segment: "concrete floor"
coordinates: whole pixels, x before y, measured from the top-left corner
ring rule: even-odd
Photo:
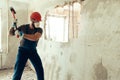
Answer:
[[[26,67],[23,73],[22,78],[21,80],[37,80],[36,77],[36,73],[32,70],[30,68]],[[0,80],[12,80],[13,70],[14,69],[3,69],[5,70],[0,70]]]

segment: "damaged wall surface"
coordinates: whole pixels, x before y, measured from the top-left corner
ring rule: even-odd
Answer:
[[[119,74],[120,76],[119,68],[120,70],[120,59],[119,55],[120,55],[119,51],[120,51],[119,47],[120,45],[119,38],[120,34],[120,30],[119,26],[120,26],[119,20],[120,20],[119,16],[120,12],[119,5],[120,1],[118,0],[99,0],[101,1],[96,0],[92,0],[92,3],[90,0],[86,0],[84,3],[81,15],[81,25],[84,30],[85,35],[84,36],[85,38],[84,43],[85,41],[84,47],[85,45],[85,64],[84,66],[85,70],[84,74],[85,76],[84,80],[118,80],[120,79]],[[101,76],[100,78],[98,75],[98,74]]]
[[[82,4],[81,19],[79,33],[79,37],[78,39],[74,39],[67,43],[60,43],[49,41],[42,39],[39,42],[38,48],[40,56],[41,56],[45,70],[45,78],[48,80],[96,80],[118,80],[120,79],[119,74],[120,76],[120,67],[119,58],[120,60],[119,53],[120,49],[119,48],[120,43],[119,40],[120,33],[119,22],[119,13],[120,15],[119,5],[120,1],[118,0],[99,0],[101,1],[95,0],[85,0]],[[58,2],[49,2],[49,5],[37,5],[38,2],[34,1],[31,6],[30,10],[38,10],[44,14],[47,9],[49,8],[53,8],[56,3],[59,4],[60,1],[58,0]],[[37,6],[32,6],[34,4]],[[44,12],[41,11],[44,10]]]

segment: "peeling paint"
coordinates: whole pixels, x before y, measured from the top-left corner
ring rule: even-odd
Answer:
[[[57,58],[55,56],[51,56],[50,60],[51,59],[52,60],[48,63],[49,62],[45,61],[45,72],[47,76],[45,76],[45,79],[50,80],[59,80],[60,78],[61,67],[59,65],[57,61]]]
[[[60,52],[61,56],[63,55],[63,52]]]
[[[69,59],[70,63],[75,63],[76,58],[76,56],[77,58],[76,53],[73,53],[71,54]]]
[[[107,80],[108,78],[108,72],[105,66],[103,66],[102,62],[95,64],[95,66],[94,70],[95,76],[94,80]]]
[[[70,47],[72,44],[70,42],[69,40],[69,42],[60,44],[60,48]]]
[[[73,80],[73,76],[72,73],[68,72],[66,78],[66,80]]]
[[[59,80],[60,72],[61,71],[61,67],[57,67],[56,74],[56,80]]]
[[[52,48],[52,45],[50,45],[50,48]]]

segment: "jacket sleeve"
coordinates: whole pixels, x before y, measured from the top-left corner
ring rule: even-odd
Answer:
[[[42,28],[38,28],[37,31],[38,32],[42,34],[43,33],[43,29]]]
[[[22,25],[17,28],[18,31],[22,31],[25,25]]]

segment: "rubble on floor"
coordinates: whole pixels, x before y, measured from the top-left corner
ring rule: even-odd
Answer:
[[[20,80],[37,80],[36,77],[36,73],[34,71],[27,67],[26,66],[22,75],[22,79]],[[0,80],[12,80],[13,70],[14,69],[4,69],[0,70]]]

